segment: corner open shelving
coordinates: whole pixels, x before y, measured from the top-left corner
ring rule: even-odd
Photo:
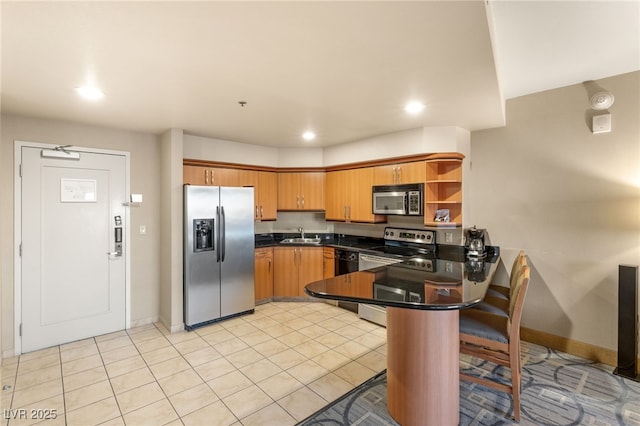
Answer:
[[[425,209],[424,222],[426,226],[462,226],[462,159],[439,159],[426,161]],[[439,209],[449,209],[449,222],[435,221],[436,214]]]

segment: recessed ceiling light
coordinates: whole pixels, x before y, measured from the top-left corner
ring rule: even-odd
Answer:
[[[315,139],[316,135],[314,132],[310,131],[307,131],[303,133],[302,137],[307,141],[311,141],[311,140]]]
[[[88,100],[92,100],[93,101],[101,99],[104,97],[104,92],[100,89],[94,86],[84,86],[80,87],[76,87],[76,92],[82,97]]]
[[[422,102],[416,101],[412,101],[408,103],[407,103],[404,109],[407,113],[412,114],[417,114],[423,110],[424,110],[425,106]]]

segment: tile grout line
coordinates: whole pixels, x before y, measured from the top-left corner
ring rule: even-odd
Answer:
[[[194,339],[187,339],[174,342],[160,325],[156,323],[150,324],[147,329],[138,331],[132,334],[130,330],[123,330],[125,335],[114,335],[112,339],[100,340],[100,343],[126,336],[132,345],[135,347],[136,353],[142,360],[146,369],[151,373],[156,384],[160,389],[165,400],[167,400],[177,416],[177,420],[182,421],[183,416],[181,416],[165,390],[160,384],[156,375],[153,371],[150,364],[141,351],[139,344],[142,342],[156,338],[156,337],[140,340],[136,343],[134,335],[142,333],[151,330],[157,331],[164,339],[167,344],[167,347],[171,347],[178,355],[174,358],[179,358],[188,365],[190,370],[197,375],[208,388],[220,401],[233,416],[241,422],[249,417],[273,404],[277,405],[286,413],[295,419],[294,415],[282,405],[282,400],[293,393],[305,388],[309,391],[318,396],[322,401],[329,402],[325,398],[313,389],[310,385],[332,374],[349,383],[349,387],[354,387],[351,382],[340,376],[334,373],[339,369],[354,362],[357,365],[365,368],[369,368],[365,365],[360,363],[358,359],[367,354],[377,352],[385,343],[371,347],[354,341],[354,339],[369,335],[376,337],[373,332],[375,329],[368,330],[361,327],[357,327],[361,332],[355,337],[337,333],[336,331],[349,326],[356,327],[355,321],[349,321],[338,319],[342,315],[337,315],[333,312],[334,315],[330,316],[323,320],[335,319],[344,323],[338,328],[334,328],[330,329],[325,326],[320,326],[317,321],[308,321],[304,316],[319,313],[322,309],[313,309],[309,306],[297,307],[292,311],[301,310],[301,312],[293,314],[281,306],[275,305],[273,310],[266,312],[258,312],[260,316],[257,320],[268,319],[275,322],[274,326],[288,327],[291,331],[277,336],[264,332],[262,328],[253,324],[248,318],[240,317],[237,323],[223,324],[221,321],[219,330],[201,336],[196,329]],[[307,383],[302,383],[302,387],[298,389],[290,391],[287,394],[279,396],[277,400],[267,394],[269,402],[266,406],[257,409],[245,415],[240,420],[236,415],[209,383],[196,369],[196,365],[192,364],[186,357],[189,353],[198,351],[206,348],[210,348],[220,355],[220,358],[231,364],[235,372],[239,372],[245,378],[255,387],[264,392],[259,383],[268,379],[278,374],[284,373],[291,375],[288,370],[302,363],[299,362],[285,369],[276,364],[279,368],[279,372],[265,377],[257,381],[248,376],[235,363],[231,361],[232,355],[246,349],[251,349],[260,355],[260,360],[268,360],[272,354],[268,357],[254,347],[263,342],[255,343],[247,342],[244,338],[261,330],[270,338],[264,342],[277,342],[286,346],[286,349],[278,350],[275,354],[290,350],[305,358],[305,362],[310,361],[319,367],[328,371]],[[335,351],[336,348],[349,342],[353,342],[359,344],[365,349],[364,353],[357,356],[351,355],[347,356],[348,360],[334,368],[328,369],[319,364],[313,358],[325,353],[334,352],[346,356],[340,352]],[[221,331],[225,331],[233,336],[223,341],[237,340],[245,344],[246,348],[235,350],[226,354],[220,352],[216,350],[216,345],[206,339],[206,335],[215,333]],[[100,358],[101,366],[105,371],[110,388],[117,405],[120,416],[124,421],[124,413],[116,395],[116,391],[112,382],[113,377],[108,374],[107,366],[104,356],[108,351],[101,350],[97,336],[91,338],[91,344],[95,345]],[[65,413],[65,424],[67,419],[67,402],[65,396],[65,376],[62,363],[62,347],[58,344],[57,353],[61,375],[63,404]],[[313,342],[326,348],[319,353],[312,356],[306,354],[300,351],[300,346],[309,342]],[[287,325],[288,320],[277,320],[272,318],[281,314],[289,314],[296,316],[288,321],[296,321],[300,320],[309,322],[309,324],[299,328],[292,328]],[[303,342],[293,346],[280,340],[281,337],[294,332],[299,333],[306,338]],[[180,343],[186,342],[197,339],[206,345],[200,349],[195,349],[185,353],[178,348]],[[335,346],[329,346],[317,340],[332,333],[345,339],[345,341],[339,345]],[[324,333],[313,336],[300,331],[313,326],[322,327]],[[246,325],[251,326],[256,329],[243,334],[236,334],[240,330],[233,330]],[[14,387],[18,379],[18,374],[21,358],[19,358],[17,363],[14,381]],[[196,409],[186,415],[194,413],[214,403],[212,402]],[[154,402],[137,408],[130,412],[134,412],[157,402]],[[224,397],[227,398],[242,391],[242,389]],[[170,377],[181,373],[183,371],[179,371],[166,377]],[[128,345],[111,349],[114,351],[128,346]],[[15,395],[15,386],[14,390],[11,394],[12,402]],[[91,355],[75,359],[71,360],[73,361],[89,357]],[[177,393],[183,392],[193,388],[192,386]],[[303,312],[307,308],[314,312]],[[91,369],[77,372],[78,374]],[[126,358],[114,362],[124,361]],[[128,374],[132,371],[130,371],[122,374]],[[69,349],[71,350],[80,348],[81,347]],[[152,353],[155,349],[147,352]],[[251,365],[255,362],[253,362],[246,365]],[[90,404],[92,404],[100,401],[95,401]],[[137,386],[129,391],[141,386]],[[311,354],[314,352],[307,352]]]

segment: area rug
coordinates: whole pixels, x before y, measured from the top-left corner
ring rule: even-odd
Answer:
[[[614,368],[532,344],[523,343],[522,353],[523,359],[521,409],[521,425],[640,425],[640,383],[611,374]],[[298,425],[356,425],[367,426],[398,425],[387,412],[386,399],[386,371],[383,371],[331,404],[318,411]],[[460,390],[460,425],[504,425],[519,424],[512,420],[513,406],[509,395],[478,385],[461,381]],[[508,369],[473,358],[461,356],[461,370],[484,376],[492,376],[499,381],[508,376]]]

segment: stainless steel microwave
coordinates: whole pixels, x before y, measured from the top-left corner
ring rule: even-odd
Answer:
[[[419,183],[413,184],[387,185],[372,187],[373,194],[373,214],[396,215],[419,216],[423,214],[423,200],[424,184]]]

